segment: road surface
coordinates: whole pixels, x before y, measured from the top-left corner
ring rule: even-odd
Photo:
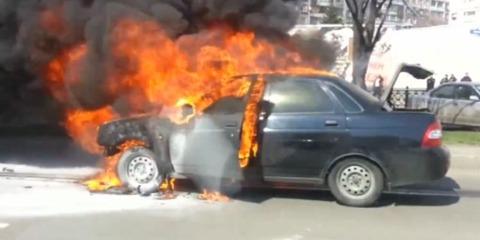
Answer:
[[[480,161],[476,161],[479,149],[459,146],[452,148],[453,161],[451,170],[448,177],[431,185],[404,189],[404,194],[386,194],[375,208],[354,208],[342,206],[336,203],[328,192],[272,190],[249,190],[227,203],[209,202],[197,199],[197,194],[188,189],[178,193],[177,199],[164,200],[157,196],[143,197],[131,195],[91,194],[80,185],[69,179],[46,180],[39,178],[0,177],[0,239],[7,240],[56,239],[60,240],[89,239],[210,239],[257,239],[288,240],[313,239],[337,240],[350,239],[362,240],[383,239],[403,240],[408,239],[467,239],[478,240],[480,235],[480,186]]]

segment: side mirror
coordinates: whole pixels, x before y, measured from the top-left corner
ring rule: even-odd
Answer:
[[[480,99],[479,97],[475,95],[471,95],[469,98],[469,100],[475,101],[479,101]]]

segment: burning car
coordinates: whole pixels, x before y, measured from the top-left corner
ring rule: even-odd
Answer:
[[[194,179],[222,179],[221,184],[239,183],[243,186],[290,187],[303,188],[328,188],[340,203],[352,206],[367,206],[375,203],[383,191],[399,186],[434,180],[444,177],[449,167],[449,155],[441,144],[442,127],[433,114],[416,112],[392,112],[383,102],[377,100],[364,91],[353,85],[330,75],[286,74],[244,75],[240,81],[248,82],[243,95],[224,97],[205,108],[202,113],[194,117],[195,107],[187,104],[183,106],[184,121],[180,124],[173,123],[170,119],[155,115],[122,119],[106,123],[99,128],[98,142],[105,150],[106,156],[118,156],[114,168],[122,184],[140,192],[152,191],[171,176],[182,176]],[[402,65],[401,69],[414,75],[421,74],[415,66]]]

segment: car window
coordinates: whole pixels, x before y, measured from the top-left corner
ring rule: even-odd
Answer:
[[[363,110],[362,109],[356,101],[354,101],[352,97],[337,87],[333,85],[327,84],[328,88],[337,98],[343,107],[346,112],[353,113],[360,112]]]
[[[466,100],[470,100],[470,98],[473,94],[473,96],[477,96],[477,95],[474,90],[471,86],[463,86],[461,85],[457,87],[456,92],[456,98],[459,99]]]
[[[313,82],[305,80],[291,80],[287,81],[270,82],[270,92],[267,100],[273,104],[272,112],[277,113],[309,112],[332,112],[334,108],[331,100],[325,92],[317,85]]]
[[[445,86],[441,87],[433,92],[431,96],[433,97],[440,98],[448,98],[453,99],[455,94],[455,86],[453,85],[447,85],[449,86]]]
[[[205,113],[220,114],[231,114],[241,112],[243,112],[245,107],[244,100],[243,98],[233,97],[227,97],[220,99],[214,103],[206,109],[205,108]]]

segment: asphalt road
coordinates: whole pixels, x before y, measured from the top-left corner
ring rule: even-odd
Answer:
[[[158,196],[143,197],[131,195],[91,194],[78,184],[62,180],[48,180],[4,177],[0,179],[0,240],[21,239],[57,239],[61,240],[86,239],[214,239],[267,239],[280,240],[321,239],[356,239],[360,240],[385,239],[467,239],[478,240],[480,235],[480,186],[480,161],[476,161],[479,149],[467,147],[453,147],[452,151],[453,161],[449,177],[427,186],[418,186],[403,190],[409,194],[386,194],[375,208],[354,208],[342,206],[336,203],[328,192],[272,190],[249,190],[227,203],[208,202],[197,199],[197,194],[188,188],[178,194],[177,198],[165,201]]]

